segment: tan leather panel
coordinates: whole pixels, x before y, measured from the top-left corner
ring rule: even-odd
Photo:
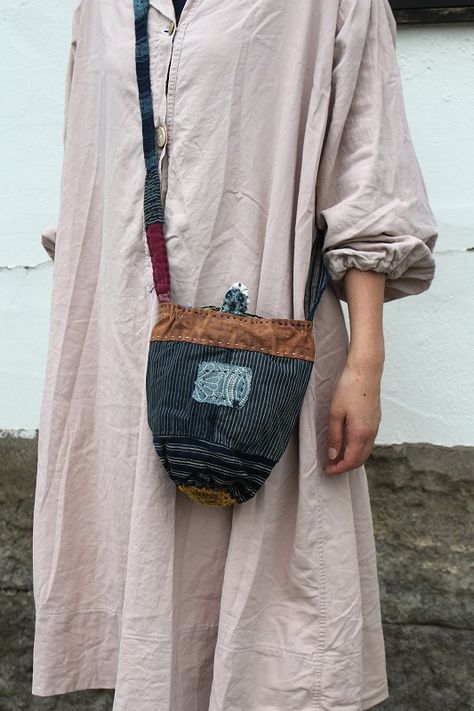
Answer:
[[[152,330],[150,341],[185,341],[227,348],[234,348],[265,353],[277,356],[296,358],[313,361],[315,357],[315,342],[311,322],[302,320],[280,319],[269,319],[252,316],[237,316],[208,308],[186,307],[167,301],[159,306],[159,318]]]

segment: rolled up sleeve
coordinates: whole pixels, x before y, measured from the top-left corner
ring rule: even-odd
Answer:
[[[430,285],[436,270],[433,251],[437,238],[437,225],[429,204],[426,187],[414,149],[406,117],[400,74],[396,53],[396,24],[387,0],[341,0],[335,44],[330,111],[317,182],[316,211],[318,226],[325,231],[323,258],[334,290],[341,299],[346,300],[343,278],[349,268],[379,272],[386,274],[384,301],[424,292]]]

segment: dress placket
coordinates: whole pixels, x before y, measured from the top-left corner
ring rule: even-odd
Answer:
[[[164,205],[168,182],[168,153],[171,147],[172,139],[175,97],[178,67],[186,28],[199,0],[188,0],[181,13],[179,23],[176,22],[176,15],[172,0],[150,0],[150,7],[157,9],[162,16],[161,28],[150,43],[150,51],[154,46],[158,57],[162,58],[166,63],[158,67],[151,56],[152,87],[155,121],[155,131],[159,170],[161,182],[162,200]],[[162,42],[164,36],[167,41],[162,43],[167,47],[166,59],[163,55],[163,50],[154,43]],[[152,37],[154,29],[151,24],[150,28]],[[153,74],[154,67],[157,71]]]
[[[155,139],[163,198],[166,191],[167,178],[166,173],[166,158],[168,139],[167,114],[167,84],[172,62],[174,41],[177,31],[176,16],[172,0],[150,0],[150,10],[148,15],[150,58],[150,69],[155,132]]]

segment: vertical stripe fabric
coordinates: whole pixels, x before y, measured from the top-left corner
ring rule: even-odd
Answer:
[[[230,348],[223,348],[183,342],[155,341],[150,344],[147,385],[150,401],[148,410],[150,427],[153,431],[175,436],[190,436],[191,431],[198,438],[252,454],[257,454],[276,461],[284,452],[299,413],[313,365],[311,361]],[[229,407],[198,401],[192,397],[200,363],[211,361],[249,368],[252,373],[252,382],[248,399],[243,407]]]
[[[286,449],[297,420],[314,363],[301,359],[270,355],[257,352],[182,342],[155,341],[150,344],[147,377],[148,409],[148,423],[154,435],[154,446],[168,473],[175,483],[227,490],[239,504],[254,496]],[[199,376],[201,364],[210,362],[243,368],[252,373],[250,392],[243,406],[232,407],[197,401],[192,395]]]

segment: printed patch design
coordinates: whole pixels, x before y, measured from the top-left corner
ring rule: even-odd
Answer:
[[[243,366],[213,362],[202,361],[198,367],[198,372],[192,397],[199,402],[231,407],[235,409],[241,409],[247,400],[250,393],[252,376],[252,372],[250,368]]]
[[[248,309],[249,299],[248,290],[246,286],[240,282],[235,282],[226,293],[220,310],[223,312],[230,313],[237,315],[244,315]]]

